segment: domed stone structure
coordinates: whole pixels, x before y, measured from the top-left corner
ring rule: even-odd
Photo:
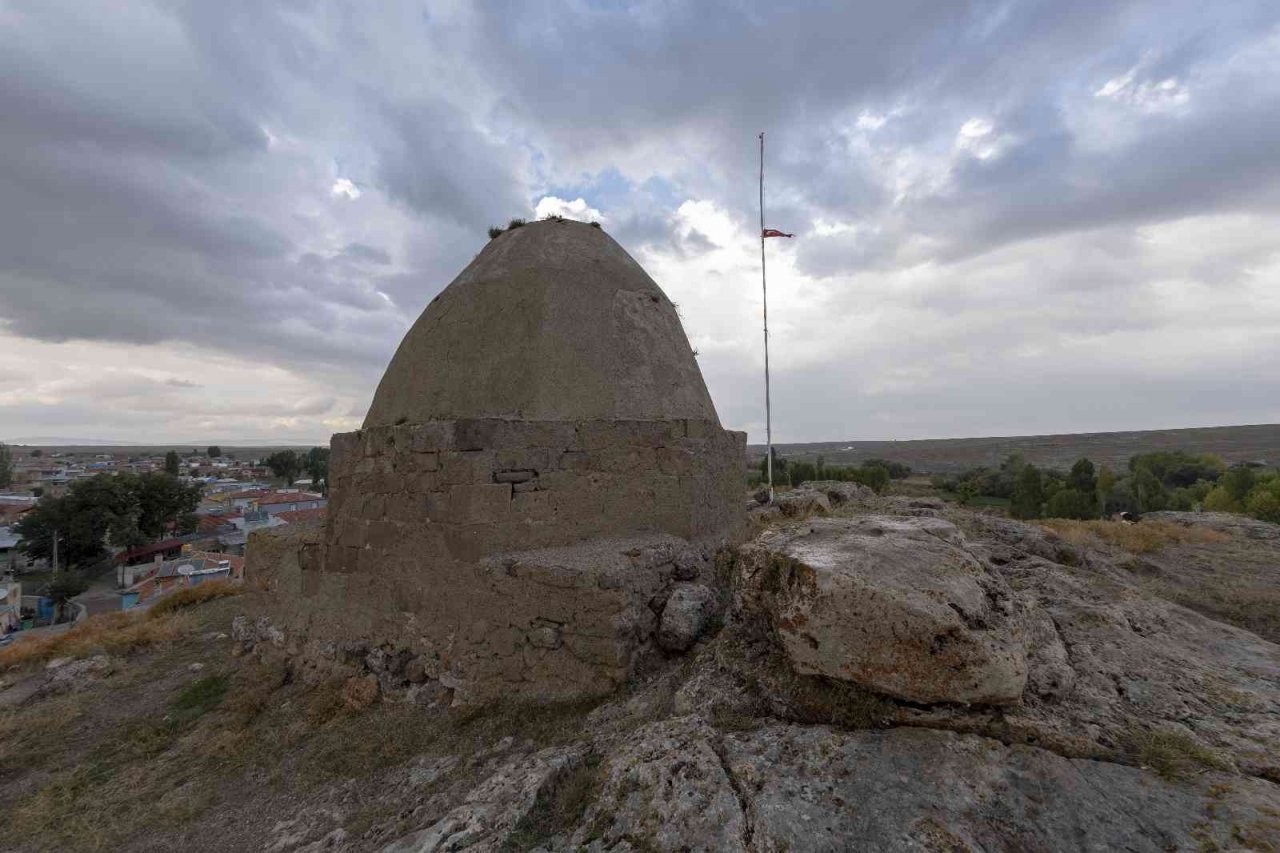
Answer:
[[[740,540],[743,528],[745,435],[722,429],[673,305],[640,266],[601,229],[571,221],[543,221],[498,235],[429,306],[403,340],[377,390],[362,430],[332,437],[329,514],[323,536],[259,537],[250,545],[250,564],[265,582],[296,594],[295,628],[316,648],[333,650],[337,638],[399,651],[455,704],[476,704],[500,695],[559,700],[608,692],[627,678],[639,654],[653,652],[664,603],[680,585],[712,580],[711,554]]]
[[[601,229],[571,221],[543,221],[508,231],[490,242],[454,282],[433,300],[402,341],[377,390],[363,426],[369,427],[457,418],[507,418],[533,420],[631,419],[636,420],[697,419],[716,422],[716,413],[672,303],[642,268]]]

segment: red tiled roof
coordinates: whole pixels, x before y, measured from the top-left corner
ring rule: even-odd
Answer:
[[[6,525],[14,523],[18,520],[21,515],[33,508],[34,504],[0,504],[0,524]]]
[[[182,539],[169,539],[136,548],[118,554],[115,558],[116,562],[125,562],[154,555],[181,548],[184,543]]]
[[[232,499],[252,498],[267,494],[266,490],[255,489],[251,490],[247,490],[231,493],[228,497]]]
[[[323,499],[321,495],[303,492],[297,492],[293,493],[278,493],[266,495],[258,499],[259,506],[316,501]]]
[[[281,519],[287,523],[292,524],[314,520],[324,520],[327,516],[327,510],[324,506],[319,508],[288,511],[277,513],[275,517]]]
[[[200,516],[198,523],[198,532],[208,532],[216,530],[230,523],[230,518],[239,517],[238,513],[234,514],[211,514]]]

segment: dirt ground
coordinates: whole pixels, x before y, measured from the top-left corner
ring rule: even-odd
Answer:
[[[345,707],[337,684],[306,685],[292,680],[284,666],[232,655],[231,622],[235,615],[265,613],[268,604],[251,592],[197,606],[183,614],[182,635],[174,641],[111,656],[108,671],[87,675],[65,690],[47,691],[44,665],[6,670],[0,695],[0,814],[6,815],[5,850],[251,851],[295,848],[294,841],[313,834],[316,825],[341,829],[362,848],[374,849],[397,837],[395,816],[418,819],[435,797],[443,803],[450,789],[468,787],[493,750],[513,739],[546,746],[574,737],[589,706],[513,712],[498,708],[477,717],[389,702],[358,711]]]
[[[605,724],[623,732],[666,717],[688,661],[672,660],[634,685],[631,693],[602,702],[537,709],[499,706],[468,714],[400,702],[379,702],[358,711],[344,702],[341,683],[304,684],[279,657],[233,654],[232,618],[271,615],[271,602],[263,594],[249,591],[164,614],[138,614],[129,639],[76,648],[83,674],[59,681],[45,660],[18,662],[0,658],[0,811],[5,850],[259,851],[376,850],[448,812],[507,753],[573,743]],[[1215,618],[1275,639],[1278,604],[1273,591],[1280,541],[1176,537],[1130,557],[1126,567],[1143,585]],[[546,836],[583,813],[577,796],[538,831]],[[1112,548],[1117,537],[1107,526],[1075,532],[1094,547]],[[715,724],[732,730],[737,721],[718,719]]]

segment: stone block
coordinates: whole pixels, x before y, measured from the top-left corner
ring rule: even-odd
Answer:
[[[440,458],[440,480],[442,484],[452,485],[457,484],[490,483],[493,470],[493,453],[482,449],[474,451],[460,451],[443,453]]]
[[[409,470],[420,473],[427,472],[435,472],[439,470],[439,451],[428,451],[430,452],[412,453],[407,457],[410,463]]]
[[[364,552],[362,548],[342,546],[336,549],[330,549],[331,558],[336,550],[336,559],[326,559],[326,571],[344,574],[349,574],[357,572],[359,568],[359,556]]]
[[[494,471],[530,470],[536,473],[544,473],[555,469],[560,453],[548,448],[529,447],[528,448],[496,450],[494,454]]]
[[[512,487],[513,493],[519,493],[536,491],[539,487],[538,479],[534,478],[529,480],[513,483]]]
[[[593,454],[593,469],[598,470],[626,474],[634,472],[647,475],[657,466],[656,451],[649,447],[618,447],[603,449]]]
[[[714,433],[719,432],[719,428],[717,424],[707,420],[701,420],[689,419],[685,421],[685,436],[689,438],[700,439],[711,437]]]
[[[520,484],[535,479],[537,475],[536,471],[528,469],[521,470],[499,470],[494,475],[494,479],[496,483],[505,483]]]
[[[404,537],[404,528],[402,524],[396,521],[386,520],[369,521],[365,537],[366,548],[382,551],[389,551],[395,548]]]
[[[518,491],[513,494],[512,505],[513,520],[521,522],[536,523],[544,523],[551,520],[554,516],[554,512],[550,498],[550,493],[546,491]]]
[[[385,517],[393,521],[405,523],[428,523],[427,504],[425,496],[411,493],[401,493],[386,497],[386,506]]]
[[[503,448],[511,446],[519,446],[513,435],[512,422],[498,419],[463,419],[455,422],[455,446],[460,451],[470,451]]]
[[[412,453],[419,453],[453,450],[456,446],[455,437],[455,423],[451,421],[433,421],[424,423],[410,425],[406,427],[410,436],[409,448]]]
[[[443,487],[440,474],[438,473],[428,472],[414,475],[405,485],[407,491],[420,496],[439,490]]]
[[[511,483],[488,483],[455,485],[450,488],[450,520],[459,524],[488,524],[504,522],[511,518]]]
[[[574,471],[575,470],[585,470],[589,468],[592,460],[589,454],[584,451],[566,451],[560,455],[558,468],[562,470]]]
[[[696,463],[694,454],[688,448],[677,446],[658,447],[655,451],[655,461],[658,471],[665,475],[686,476],[692,472]]]
[[[618,422],[594,420],[579,422],[577,430],[577,439],[576,446],[581,449],[590,451],[618,445],[626,442],[625,433],[626,429],[625,422]]]
[[[365,457],[375,457],[390,452],[394,449],[392,428],[386,427],[374,427],[361,431],[364,444],[363,452]]]
[[[450,492],[431,492],[426,497],[426,505],[427,515],[430,521],[441,523],[450,521]]]
[[[361,548],[365,543],[365,539],[367,524],[364,520],[346,520],[341,523],[337,530],[336,544],[341,547],[348,547]]]

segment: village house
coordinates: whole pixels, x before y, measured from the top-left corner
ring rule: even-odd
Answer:
[[[279,491],[258,497],[256,505],[259,510],[264,511],[271,515],[276,515],[282,512],[287,512],[316,509],[325,507],[327,503],[326,497],[314,493],[298,491]]]
[[[171,592],[213,580],[228,580],[239,582],[243,580],[244,560],[242,556],[218,552],[192,551],[183,551],[177,558],[159,562],[149,573],[137,580],[121,593],[121,609],[129,609],[147,604]]]

